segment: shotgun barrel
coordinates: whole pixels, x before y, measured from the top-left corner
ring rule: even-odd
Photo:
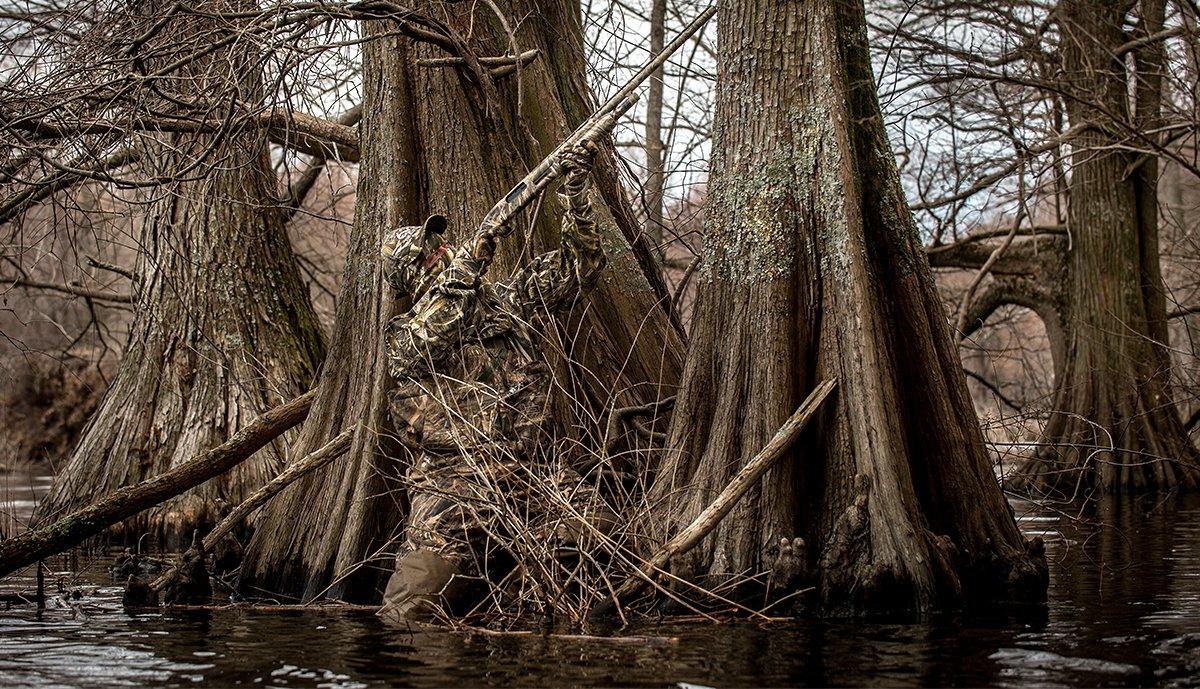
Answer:
[[[612,96],[501,199],[485,216],[476,235],[476,240],[469,247],[493,246],[493,239],[505,236],[513,230],[510,221],[544,191],[550,184],[563,175],[561,160],[564,152],[585,141],[597,142],[613,130],[619,118],[637,102],[637,96],[632,93],[710,20],[718,9],[713,5],[704,10],[657,55],[640,69],[634,77]],[[491,258],[476,255],[487,263]]]
[[[550,155],[545,158],[500,200],[486,215],[479,228],[479,236],[501,237],[511,232],[510,221],[554,181],[562,176],[561,156],[563,152],[586,141],[596,142],[602,137],[611,133],[621,115],[633,107],[637,100],[637,96],[629,95],[615,107],[598,117],[593,116],[569,137]]]

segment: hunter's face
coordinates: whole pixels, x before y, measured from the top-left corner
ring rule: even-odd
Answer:
[[[381,242],[380,253],[384,261],[385,275],[398,297],[410,296],[415,302],[424,293],[449,262],[449,246],[443,239],[442,234],[446,227],[445,217],[434,215],[421,226],[405,226],[393,228],[386,232]]]

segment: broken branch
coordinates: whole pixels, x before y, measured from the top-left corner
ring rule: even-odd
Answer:
[[[615,591],[610,599],[597,608],[597,614],[603,614],[606,609],[628,600],[665,570],[671,559],[689,551],[714,529],[748,491],[784,454],[796,440],[837,385],[835,378],[819,384],[772,438],[738,473],[724,490],[689,525],[651,556],[638,571]]]
[[[209,552],[245,518],[293,482],[313,471],[326,465],[342,455],[349,449],[355,430],[351,428],[344,431],[322,447],[303,458],[288,465],[280,474],[257,490],[227,515],[221,521],[202,541],[200,552]],[[178,567],[172,567],[153,582],[151,588],[155,591],[161,591],[178,571]]]

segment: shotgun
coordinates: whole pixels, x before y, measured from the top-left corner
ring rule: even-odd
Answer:
[[[511,221],[552,183],[565,174],[561,161],[564,152],[587,141],[595,143],[612,132],[619,118],[637,102],[637,96],[632,93],[710,20],[717,10],[715,5],[704,10],[657,55],[639,70],[637,74],[609,99],[518,183],[486,214],[476,234],[476,241],[471,244],[477,247],[476,258],[488,263],[495,238],[504,237],[512,231]],[[479,256],[478,249],[484,247],[484,256]]]

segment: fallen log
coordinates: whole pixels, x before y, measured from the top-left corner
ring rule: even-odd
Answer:
[[[262,486],[227,515],[221,521],[202,541],[199,550],[200,554],[212,552],[216,545],[244,519],[293,482],[310,472],[326,465],[346,452],[349,448],[354,435],[354,428],[344,431],[320,448],[303,458],[289,464],[283,471],[270,481]],[[172,566],[152,583],[151,589],[156,592],[162,591],[168,583],[179,571],[178,566]]]
[[[310,391],[286,403],[266,411],[224,443],[201,454],[171,470],[137,484],[119,489],[89,506],[76,511],[49,525],[0,542],[0,578],[46,557],[64,551],[101,532],[105,529],[144,510],[157,505],[231,469],[247,459],[264,446],[305,419],[315,397],[315,391]]]
[[[823,382],[817,386],[770,440],[739,472],[714,500],[686,527],[657,551],[629,578],[618,587],[611,597],[594,609],[592,615],[600,617],[609,615],[615,607],[627,602],[664,572],[671,559],[687,552],[701,542],[720,522],[749,490],[784,454],[795,441],[837,385],[835,379]]]

